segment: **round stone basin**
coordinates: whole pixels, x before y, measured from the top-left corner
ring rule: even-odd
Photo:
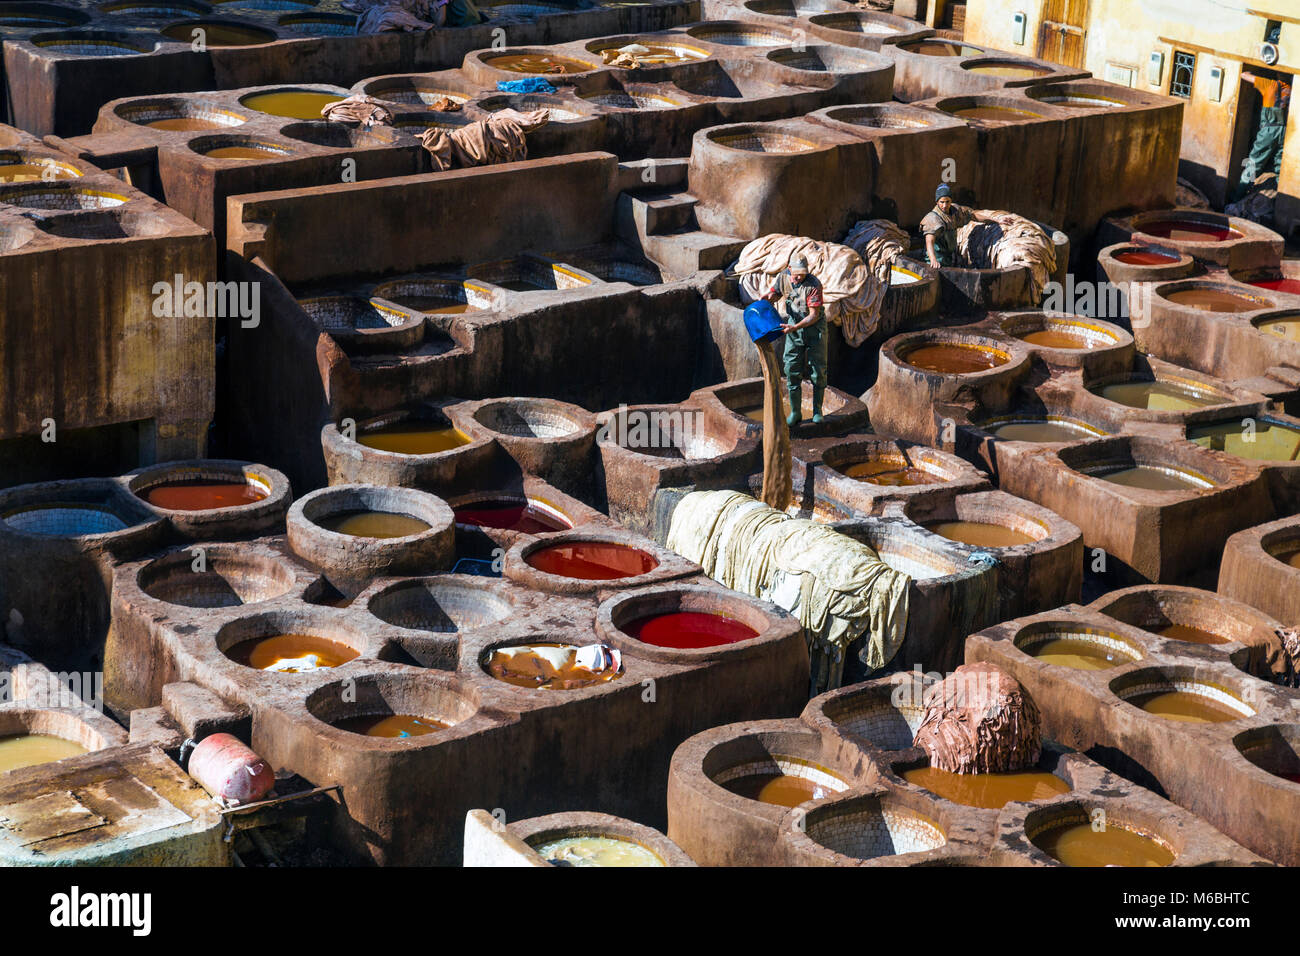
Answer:
[[[1283,462],[1300,462],[1300,429],[1266,418],[1251,418],[1252,426],[1248,429],[1239,418],[1223,423],[1195,426],[1187,428],[1187,438],[1204,448],[1229,454],[1248,460]]]
[[[205,8],[198,5],[168,0],[120,0],[121,1],[101,5],[99,9],[103,12],[120,16],[157,18],[179,16],[198,16],[205,12]]]
[[[1112,632],[1075,623],[1059,623],[1041,622],[1027,626],[1014,639],[1015,646],[1032,657],[1053,665],[1080,670],[1105,670],[1142,659],[1141,650],[1130,641]]]
[[[514,605],[504,597],[479,587],[459,581],[435,577],[402,581],[371,597],[368,607],[370,613],[384,622],[401,628],[439,633],[455,633],[493,624],[506,618],[514,611]]]
[[[1133,247],[1113,254],[1113,258],[1122,263],[1143,266],[1166,266],[1175,264],[1180,261],[1180,257],[1174,254],[1164,252],[1148,247]]]
[[[449,728],[451,724],[434,718],[407,714],[387,714],[379,713],[347,716],[334,721],[332,726],[345,731],[363,736],[390,738],[406,738],[423,736]]]
[[[584,835],[564,837],[530,844],[548,863],[560,867],[662,867],[666,865],[660,857],[647,847],[628,839],[604,835]]]
[[[963,69],[971,73],[995,76],[1010,79],[1024,79],[1048,75],[1053,71],[1049,69],[1014,61],[984,61],[982,62],[963,64]]]
[[[1265,334],[1286,340],[1290,342],[1300,343],[1300,313],[1280,316],[1264,317],[1254,320],[1253,324],[1256,329]]]
[[[246,123],[246,118],[233,112],[201,106],[191,101],[176,99],[172,100],[136,102],[120,105],[116,111],[117,115],[135,124],[158,130],[186,132],[208,131],[238,126]]]
[[[12,529],[26,533],[55,537],[78,537],[116,532],[130,527],[134,522],[130,523],[107,506],[75,502],[46,502],[25,507],[4,514],[2,520]]]
[[[278,24],[293,31],[297,34],[311,36],[348,36],[355,35],[355,17],[326,14],[292,14],[280,18]]]
[[[357,442],[372,449],[401,455],[428,455],[442,453],[469,444],[471,439],[454,426],[417,418],[397,421],[360,431],[356,437]]]
[[[313,717],[335,728],[360,736],[391,739],[408,739],[425,737],[447,729],[473,716],[477,709],[473,702],[443,681],[411,675],[387,673],[343,681],[322,687],[307,697],[306,706]]]
[[[1041,114],[1035,113],[1031,111],[1002,106],[986,105],[976,105],[948,110],[953,115],[963,119],[970,120],[994,122],[1018,122],[1030,119],[1041,118]]]
[[[1212,287],[1191,287],[1170,292],[1161,296],[1168,301],[1180,305],[1201,310],[1226,313],[1236,313],[1254,311],[1267,307],[1270,302]]]
[[[654,614],[634,619],[620,626],[625,633],[644,643],[660,647],[683,649],[714,647],[737,643],[758,636],[758,631],[739,621],[721,614],[695,611],[677,611],[669,613]]]
[[[1270,278],[1251,280],[1247,284],[1266,290],[1282,292],[1295,295],[1300,295],[1300,279],[1283,277]]]
[[[1183,411],[1223,404],[1231,400],[1229,396],[1218,394],[1191,384],[1168,380],[1128,380],[1089,389],[1102,398],[1128,407],[1160,412]]]
[[[277,38],[273,32],[245,25],[204,20],[195,20],[171,24],[161,29],[160,33],[169,39],[188,44],[200,39],[207,47],[222,47],[255,45],[270,42]]]
[[[919,108],[905,107],[900,104],[868,104],[833,108],[825,114],[829,119],[855,126],[888,129],[913,129],[928,128],[934,124]]]
[[[1277,550],[1273,550],[1269,552],[1275,559],[1294,568],[1300,569],[1300,541],[1293,541],[1291,542],[1282,544]]]
[[[252,638],[237,643],[225,650],[226,657],[238,664],[254,669],[282,673],[304,673],[337,667],[359,656],[359,652],[346,644],[313,634],[299,633],[285,633]]]
[[[554,439],[575,435],[583,429],[583,423],[575,419],[551,402],[503,399],[482,405],[474,413],[475,421],[494,432],[519,438]]]
[[[649,52],[636,54],[637,60],[643,65],[661,66],[699,61],[708,58],[709,54],[706,50],[679,44],[668,44],[631,40],[613,45],[604,44],[588,46],[590,51],[599,55],[616,53],[620,48],[634,44],[646,48]]]
[[[1220,242],[1243,238],[1242,234],[1230,228],[1226,223],[1221,225],[1216,223],[1190,219],[1172,218],[1144,221],[1135,225],[1137,231],[1155,237],[1182,241],[1205,242]]]
[[[1203,490],[1215,486],[1215,482],[1188,471],[1170,466],[1147,464],[1128,465],[1105,465],[1084,469],[1082,473],[1116,484],[1144,490],[1167,491]]]
[[[389,512],[366,510],[352,510],[329,513],[313,519],[316,524],[329,531],[356,537],[380,539],[401,538],[421,534],[432,528],[427,522],[409,515]]]
[[[790,808],[812,800],[819,800],[848,789],[848,783],[826,768],[799,757],[773,753],[763,759],[729,767],[712,776],[713,781],[737,796],[767,804]]]
[[[610,682],[622,677],[621,656],[616,652],[608,652],[600,657],[605,667],[598,669],[583,665],[578,645],[539,641],[492,648],[484,652],[481,663],[485,671],[496,679],[515,686],[531,689],[566,690],[579,689]]]
[[[1072,350],[1089,350],[1118,344],[1118,340],[1114,335],[1100,327],[1085,321],[1046,315],[1017,316],[1006,320],[1000,325],[1003,331],[1031,345],[1041,348]]]
[[[688,29],[687,33],[694,38],[721,45],[750,46],[783,46],[789,44],[789,37],[756,27],[748,27],[743,25],[720,24],[696,26]]]
[[[300,11],[309,10],[316,6],[318,0],[212,0],[216,5],[223,10],[229,9],[263,11]]]
[[[907,285],[922,281],[922,275],[902,267],[895,265],[891,267],[890,282],[890,286],[899,285]]]
[[[292,154],[291,150],[282,146],[250,140],[233,140],[222,137],[207,141],[190,141],[190,149],[211,159],[238,161],[278,159]]]
[[[910,460],[900,454],[875,456],[862,461],[835,466],[835,470],[849,478],[875,485],[892,486],[908,486],[944,483],[948,480],[945,476],[927,469],[918,461]]]
[[[985,371],[1005,364],[1010,361],[1010,354],[991,347],[942,342],[938,343],[923,343],[912,347],[898,354],[899,360],[912,367],[941,374],[956,375]]]
[[[124,205],[129,201],[126,196],[94,188],[63,183],[46,184],[42,183],[22,183],[0,188],[0,203],[23,208],[64,211],[109,209]]]
[[[1092,109],[1121,107],[1127,105],[1121,100],[1095,95],[1067,94],[1053,94],[1042,96],[1034,96],[1036,100],[1063,108]]]
[[[76,167],[53,159],[14,152],[0,153],[0,183],[12,183],[59,180],[79,179],[83,174]]]
[[[92,32],[82,33],[72,31],[64,33],[34,36],[30,42],[50,53],[72,56],[95,56],[99,57],[137,55],[152,53],[152,44],[133,35]]]
[[[344,98],[341,94],[299,89],[285,89],[247,95],[240,100],[240,104],[249,109],[265,114],[301,120],[312,120],[321,118],[323,108]]]
[[[929,56],[938,56],[951,57],[977,55],[983,53],[982,49],[944,40],[928,39],[899,44],[899,49],[911,53]]]
[[[584,73],[599,68],[599,64],[542,52],[524,53],[505,54],[482,58],[485,64],[495,69],[510,72],[535,75]]]
[[[981,426],[1001,440],[1042,443],[1073,442],[1102,436],[1106,433],[1082,422],[1057,416],[1036,419],[1026,418],[1010,420],[995,420]]]
[[[934,522],[924,525],[927,530],[953,541],[983,548],[1005,548],[1034,543],[1038,538],[1004,525],[982,522],[955,520]]]
[[[44,29],[73,26],[85,20],[84,16],[70,9],[66,9],[52,4],[32,3],[4,3],[0,8],[0,28],[15,30]]]
[[[1191,723],[1216,723],[1232,721],[1255,715],[1255,711],[1227,688],[1188,677],[1166,675],[1159,672],[1140,672],[1127,675],[1112,682],[1112,690],[1122,700],[1146,712],[1168,720]]]
[[[619,91],[602,91],[594,93],[581,94],[583,99],[602,106],[623,109],[657,109],[674,108],[682,104],[678,101],[665,96]]]
[[[206,548],[203,570],[195,570],[193,555],[187,549],[157,559],[144,566],[137,575],[137,584],[144,593],[157,600],[194,608],[211,608],[232,607],[259,602],[287,594],[294,586],[295,576],[291,566],[266,557],[248,554],[237,545],[217,545]]]
[[[754,126],[728,129],[715,133],[708,134],[712,141],[724,147],[750,152],[756,152],[780,154],[795,154],[811,151],[817,148],[816,143],[763,127]]]
[[[514,531],[530,534],[539,534],[571,529],[574,525],[557,508],[539,499],[529,498],[499,497],[467,502],[453,507],[456,523],[466,525]]]
[[[1176,855],[1168,846],[1154,838],[1109,821],[1103,829],[1094,829],[1091,820],[1082,822],[1065,822],[1038,832],[1031,839],[1035,846],[1065,865],[1072,867],[1161,867],[1171,865]]]
[[[462,314],[489,309],[492,304],[492,294],[490,290],[462,280],[409,278],[389,281],[376,286],[372,291],[372,296],[384,299],[404,308],[425,314],[440,314],[445,315]]]
[[[809,810],[804,820],[804,830],[811,840],[831,851],[854,859],[868,859],[937,849],[947,843],[943,831],[935,821],[889,797],[869,796],[821,805]]]
[[[0,773],[57,761],[89,752],[88,748],[79,743],[49,734],[13,734],[0,736]]]
[[[659,561],[646,551],[626,545],[604,542],[576,542],[578,543],[549,545],[529,553],[525,562],[538,571],[564,577],[586,580],[614,580],[645,574],[658,567]]]
[[[1029,802],[1048,799],[1071,791],[1070,785],[1064,780],[1052,773],[1034,770],[1000,773],[957,774],[926,766],[905,770],[901,775],[906,781],[952,802],[967,806],[989,809],[999,809],[1011,802]]]
[[[1234,744],[1239,752],[1252,764],[1280,779],[1300,785],[1300,724],[1285,725],[1274,725],[1244,732],[1234,739]]]
[[[200,478],[160,482],[138,492],[139,497],[158,508],[181,511],[201,511],[220,508],[236,507],[261,501],[271,494],[271,487],[253,478],[234,481],[225,481]]]

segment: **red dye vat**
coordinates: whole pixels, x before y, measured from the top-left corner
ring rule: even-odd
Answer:
[[[1241,233],[1224,226],[1191,220],[1170,219],[1153,221],[1139,226],[1139,231],[1148,235],[1164,238],[1189,241],[1225,241],[1242,237]]]
[[[196,511],[243,505],[263,500],[268,496],[265,491],[248,482],[219,482],[182,480],[160,484],[147,489],[144,494],[145,500],[157,507],[171,510]]]
[[[1249,284],[1256,287],[1264,289],[1292,294],[1300,294],[1300,279],[1279,278],[1277,279],[1259,280],[1250,282]]]
[[[1155,266],[1168,265],[1178,261],[1178,257],[1166,254],[1149,249],[1136,249],[1117,253],[1113,257],[1118,261],[1126,264]]]
[[[758,632],[739,621],[718,614],[695,612],[673,612],[640,618],[621,628],[628,634],[645,643],[662,647],[683,649],[712,647],[734,643],[755,637]]]
[[[526,559],[528,564],[539,571],[556,575],[587,580],[606,580],[630,577],[646,573],[658,567],[658,561],[646,551],[622,545],[594,542],[551,545],[531,553]]]
[[[572,527],[569,523],[535,508],[530,504],[499,500],[473,503],[453,509],[456,523],[535,534],[568,529]]]

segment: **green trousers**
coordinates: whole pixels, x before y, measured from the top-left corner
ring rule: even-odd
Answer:
[[[1275,107],[1263,108],[1260,126],[1250,153],[1243,167],[1241,183],[1248,186],[1259,176],[1269,172],[1280,175],[1282,155],[1286,129],[1283,112]]]
[[[814,325],[786,334],[783,357],[783,370],[788,382],[788,390],[795,391],[806,376],[815,389],[824,389],[827,384],[827,321],[823,319]]]

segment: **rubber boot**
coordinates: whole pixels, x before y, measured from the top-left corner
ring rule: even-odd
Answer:
[[[817,425],[823,421],[822,407],[825,389],[824,385],[823,387],[815,387],[813,391],[812,412],[812,422]]]
[[[800,423],[801,419],[802,395],[799,385],[792,385],[788,390],[788,395],[791,411],[786,419],[787,425],[792,427]]]

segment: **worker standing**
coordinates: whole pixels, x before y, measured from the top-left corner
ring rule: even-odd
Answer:
[[[764,298],[770,301],[781,300],[777,307],[784,321],[781,327],[785,334],[784,367],[791,411],[787,417],[787,425],[797,425],[802,419],[802,400],[801,383],[806,371],[813,388],[812,422],[819,423],[823,420],[822,404],[827,381],[827,323],[824,310],[822,284],[810,273],[807,258],[796,253],[790,260],[788,268],[778,278]]]
[[[937,186],[934,207],[921,221],[921,229],[925,238],[926,252],[929,263],[934,268],[958,266],[957,231],[968,223],[982,219],[972,210],[958,204],[952,199],[950,187],[946,183]]]
[[[1238,198],[1245,193],[1258,177],[1271,172],[1280,176],[1283,148],[1286,132],[1287,114],[1291,93],[1291,85],[1283,80],[1258,75],[1248,71],[1242,71],[1242,79],[1251,83],[1260,93],[1262,100],[1260,123],[1250,152],[1244,164],[1242,176],[1235,193]]]

